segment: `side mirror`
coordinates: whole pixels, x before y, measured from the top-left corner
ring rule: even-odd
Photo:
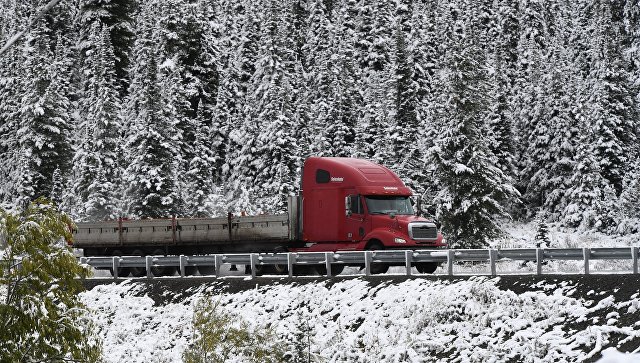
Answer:
[[[345,197],[345,214],[346,216],[350,216],[352,215],[351,208],[351,200],[350,196],[346,196],[348,197]]]
[[[416,216],[420,217],[421,216],[423,215],[422,206],[422,196],[420,195],[417,196],[416,205]]]

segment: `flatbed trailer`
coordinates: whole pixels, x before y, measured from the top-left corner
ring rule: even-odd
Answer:
[[[85,256],[125,255],[142,255],[155,254],[172,255],[192,255],[243,252],[271,252],[278,247],[285,248],[294,246],[299,234],[296,230],[295,213],[293,218],[288,214],[249,216],[235,216],[230,214],[226,217],[212,218],[181,218],[134,220],[121,219],[114,221],[79,223],[74,231],[73,247],[83,249]],[[290,205],[295,203],[291,197]]]

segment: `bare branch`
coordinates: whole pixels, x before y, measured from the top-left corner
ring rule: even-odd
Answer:
[[[44,15],[56,5],[60,0],[51,0],[48,4],[43,7],[39,13],[28,25],[26,29],[19,32],[9,39],[5,45],[0,50],[0,56],[5,52],[21,37],[30,29],[35,25],[37,21],[41,19]]]

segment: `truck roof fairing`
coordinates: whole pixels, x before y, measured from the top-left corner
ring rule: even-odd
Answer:
[[[366,195],[387,195],[408,196],[412,195],[412,191],[407,187],[403,183],[397,175],[385,167],[366,160],[350,158],[330,157],[309,157],[304,166],[305,172],[302,186],[304,191],[308,188],[355,188],[359,194]]]

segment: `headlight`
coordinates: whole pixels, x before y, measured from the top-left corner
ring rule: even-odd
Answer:
[[[401,244],[405,244],[406,242],[406,240],[402,238],[396,237],[394,239],[395,244],[396,243]]]

